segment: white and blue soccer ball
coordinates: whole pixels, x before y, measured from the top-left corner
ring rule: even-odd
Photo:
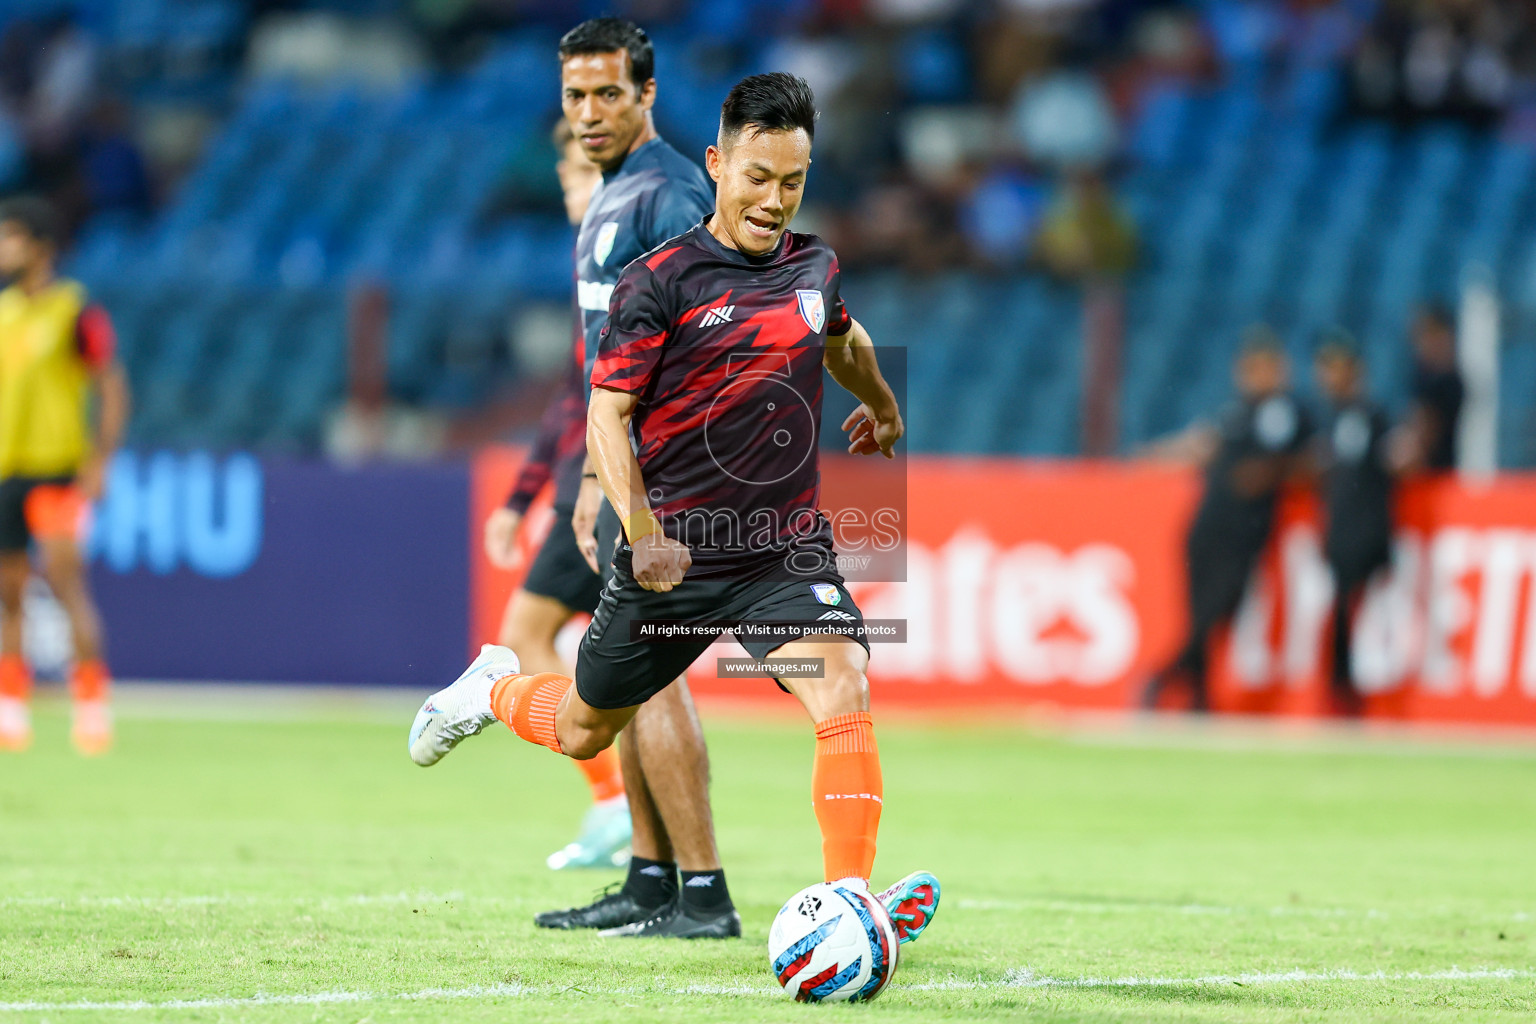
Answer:
[[[867,890],[833,883],[817,883],[792,896],[779,911],[770,929],[768,947],[771,969],[787,994],[802,1002],[867,1001],[881,993],[897,965],[899,943],[887,912]]]

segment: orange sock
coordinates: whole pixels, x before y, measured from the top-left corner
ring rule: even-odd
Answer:
[[[546,746],[557,753],[563,753],[556,732],[555,720],[558,704],[573,682],[570,678],[554,673],[540,673],[535,675],[511,675],[496,681],[491,692],[491,708],[496,717],[521,738],[529,742]]]
[[[848,877],[870,878],[874,862],[883,791],[878,751],[869,713],[861,712],[832,717],[816,726],[817,743],[813,771],[813,788],[816,815],[823,837],[824,872],[827,882]]]
[[[71,674],[70,685],[72,695],[75,701],[87,701],[104,700],[108,695],[110,683],[110,675],[104,662],[97,658],[76,663]]]
[[[608,747],[591,759],[575,763],[585,777],[590,787],[594,802],[601,802],[625,795],[625,791],[619,754],[617,747]]]
[[[0,655],[0,697],[25,701],[30,698],[33,682],[31,671],[24,658],[17,654]]]

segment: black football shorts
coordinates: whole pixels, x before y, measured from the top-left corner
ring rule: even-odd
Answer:
[[[790,582],[781,579],[684,581],[668,593],[644,590],[629,572],[627,548],[612,565],[612,577],[604,587],[596,612],[579,648],[575,678],[578,695],[592,708],[611,709],[640,705],[676,679],[709,647],[713,637],[684,640],[634,639],[632,625],[655,620],[707,622],[811,623],[835,620],[839,628],[862,628],[864,618],[835,571]],[[738,640],[753,658],[763,659],[786,642],[782,637],[755,638],[738,635]],[[868,642],[860,635],[853,638],[868,650]]]
[[[531,593],[556,600],[574,611],[591,613],[596,609],[602,585],[602,577],[593,572],[579,551],[571,526],[572,506],[555,506],[554,521],[523,582],[522,588]]]
[[[26,552],[34,539],[52,537],[76,537],[85,505],[73,485],[73,476],[51,477],[11,477],[0,480],[0,553]]]

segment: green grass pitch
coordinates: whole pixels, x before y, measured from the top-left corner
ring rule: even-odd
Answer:
[[[32,751],[0,758],[0,1024],[16,1021],[775,1021],[854,1016],[904,1021],[1533,1021],[1536,1005],[1536,747],[1477,750],[1381,741],[1306,743],[1132,734],[1043,735],[1015,727],[922,726],[877,712],[887,791],[876,885],[921,866],[941,875],[945,901],[934,926],[905,952],[892,986],[870,1006],[799,1007],[784,999],[767,971],[764,943],[771,916],[788,894],[819,877],[819,842],[808,798],[812,734],[800,721],[706,716],[714,762],[714,804],[728,877],[746,926],[740,943],[648,944],[538,931],[533,912],[584,900],[618,873],[550,873],[542,857],[567,839],[583,807],[584,787],[572,767],[501,732],[471,741],[432,771],[412,766],[404,748],[413,695],[401,695],[399,715],[337,712],[310,719],[123,717],[118,748],[107,760],[83,761],[68,751],[62,711],[45,705]]]

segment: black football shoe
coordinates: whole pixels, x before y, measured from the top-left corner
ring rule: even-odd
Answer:
[[[709,916],[694,916],[700,912],[688,908],[675,898],[643,920],[599,931],[600,936],[614,938],[651,938],[716,939],[739,938],[741,934],[741,919],[734,907],[728,907]]]
[[[621,888],[622,882],[604,891],[594,903],[581,907],[548,911],[536,915],[535,922],[540,927],[565,930],[586,929],[611,929],[644,921],[666,908],[643,905]]]

